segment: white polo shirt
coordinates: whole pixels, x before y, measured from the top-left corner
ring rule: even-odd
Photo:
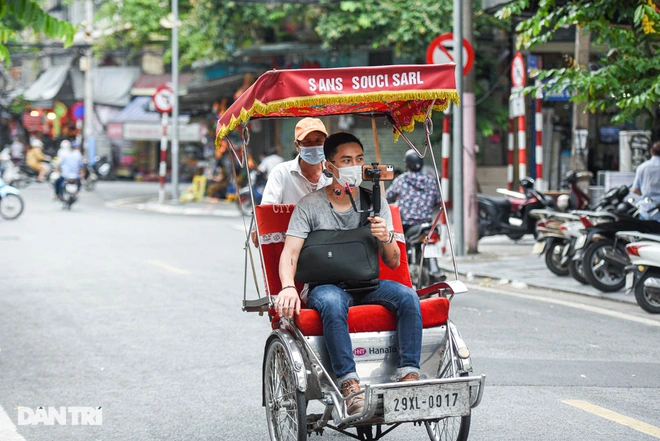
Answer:
[[[296,204],[304,196],[314,191],[325,187],[331,183],[333,179],[321,174],[318,183],[314,184],[310,183],[302,174],[299,163],[300,158],[298,154],[295,159],[281,163],[274,167],[269,174],[262,198],[261,204]]]

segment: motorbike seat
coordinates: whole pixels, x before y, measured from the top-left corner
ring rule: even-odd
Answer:
[[[295,205],[275,205],[268,204],[256,206],[255,212],[263,258],[262,265],[267,289],[271,295],[276,295],[281,289],[279,274],[279,260],[284,244],[287,227]],[[380,305],[361,305],[349,308],[348,324],[350,333],[389,331],[396,330],[396,315]],[[395,237],[400,250],[401,262],[398,268],[393,270],[380,261],[380,280],[393,280],[412,288],[412,283],[407,262],[407,256],[398,206],[390,206],[395,230]],[[449,302],[445,297],[431,297],[420,301],[423,327],[428,328],[445,324],[448,318]],[[294,321],[304,336],[320,336],[324,334],[320,314],[315,310],[309,309],[303,304],[300,314],[296,315]],[[274,330],[279,327],[280,318],[274,309],[270,309],[271,326]],[[303,284],[296,282],[298,292],[302,291]]]
[[[425,236],[430,228],[431,228],[432,224],[428,222],[425,222],[420,224],[412,226],[406,230],[404,234],[407,242],[411,242],[417,239],[422,236]]]
[[[510,211],[512,205],[509,199],[504,197],[496,197],[483,194],[478,194],[478,198],[491,204],[497,207],[505,209],[506,211]]]

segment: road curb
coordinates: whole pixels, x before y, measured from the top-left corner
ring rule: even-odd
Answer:
[[[513,279],[505,279],[481,272],[465,271],[460,270],[461,264],[459,260],[457,263],[459,275],[464,276],[466,281],[474,283],[475,281],[484,282],[492,282],[502,286],[510,285],[512,288],[521,289],[529,288],[546,290],[552,292],[557,292],[604,299],[621,303],[637,304],[634,295],[620,292],[609,294],[603,294],[581,291],[573,289],[562,289],[555,287],[550,287],[521,280]],[[437,266],[442,270],[453,274],[453,267],[447,261],[439,261]]]

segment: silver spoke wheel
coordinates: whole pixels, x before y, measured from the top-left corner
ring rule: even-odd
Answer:
[[[306,422],[306,406],[304,394],[297,389],[291,360],[280,340],[275,339],[269,345],[264,366],[264,395],[268,428],[271,441],[305,441],[307,437]]]
[[[8,194],[1,198],[0,199],[0,216],[5,219],[10,220],[16,219],[22,213],[24,206],[22,198],[20,196],[13,194]]]
[[[471,417],[470,415],[462,417],[448,417],[435,421],[426,421],[425,424],[427,432],[431,441],[466,441],[468,437]],[[452,378],[460,374],[454,375],[450,355],[449,346],[452,340],[448,340],[447,347],[438,371],[438,378]]]

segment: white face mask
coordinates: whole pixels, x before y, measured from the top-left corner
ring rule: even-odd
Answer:
[[[333,172],[333,176],[343,187],[347,182],[350,187],[357,187],[363,182],[362,175],[362,166],[358,165],[339,168],[333,165],[333,167],[340,173],[338,178]]]

